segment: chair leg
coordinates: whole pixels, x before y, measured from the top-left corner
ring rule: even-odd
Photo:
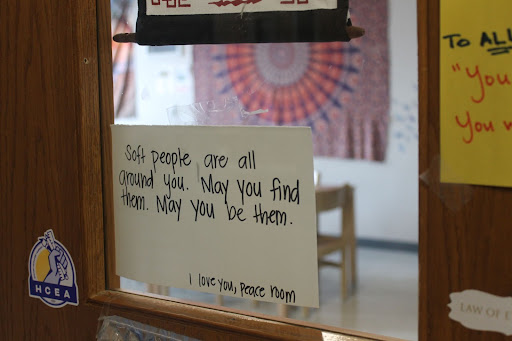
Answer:
[[[356,290],[357,282],[357,259],[356,261],[357,254],[356,256],[357,250],[357,244],[354,236],[353,240],[351,244],[351,280],[352,290],[354,291]]]
[[[350,280],[351,292],[355,291],[357,283],[357,278],[356,243],[355,223],[354,200],[354,189],[350,186],[346,186],[346,205],[344,209],[346,212],[343,217],[343,227],[347,233],[347,241],[346,246],[350,247],[350,263],[349,263],[347,259],[345,264],[348,266],[350,265]]]
[[[303,316],[304,318],[308,318],[309,316],[309,309],[308,307],[304,307],[302,308]]]
[[[288,306],[285,304],[280,304],[279,303],[278,308],[279,313],[278,311],[279,316],[283,317],[287,317],[288,313]]]
[[[169,296],[169,291],[167,287],[165,286],[158,285],[154,284],[147,284],[146,287],[147,292],[154,294],[160,295]]]
[[[341,279],[341,295],[342,299],[346,299],[347,295],[347,276],[346,272],[347,264],[348,264],[346,254],[347,256],[347,250],[346,245],[342,250],[342,259],[340,263]]]

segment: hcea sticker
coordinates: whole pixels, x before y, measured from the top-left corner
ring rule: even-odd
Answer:
[[[53,231],[49,229],[38,240],[31,250],[29,261],[29,293],[30,297],[39,298],[47,305],[54,308],[60,308],[67,304],[78,305],[78,290],[76,284],[76,276],[74,264],[68,251],[60,242],[55,239]]]

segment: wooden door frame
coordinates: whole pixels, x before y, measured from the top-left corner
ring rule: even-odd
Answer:
[[[439,0],[418,0],[417,14],[418,22],[418,52],[419,100],[419,173],[438,176],[439,170],[430,168],[435,158],[439,156],[439,122],[438,118],[439,112]],[[429,199],[435,194],[426,182],[420,181],[419,186],[419,316],[418,325],[420,341],[430,340],[434,320],[439,320],[441,316],[431,315],[429,307],[435,302],[428,303],[435,294],[432,290],[433,282],[428,283],[429,274],[433,270],[428,266],[429,248],[430,214],[435,214],[429,211]],[[433,182],[433,186],[439,186],[439,180]],[[436,295],[435,304],[439,304],[439,299]]]
[[[119,291],[106,291],[91,297],[91,303],[102,305],[109,301],[110,308],[127,309],[136,309],[157,317],[166,322],[159,326],[165,329],[176,331],[169,321],[178,321],[194,325],[192,330],[201,325],[211,328],[218,328],[259,337],[272,338],[281,338],[299,340],[314,340],[323,339],[321,331],[381,340],[391,340],[391,338],[326,326],[288,319],[276,318],[269,320],[268,316],[234,310],[222,307],[173,299],[155,301],[157,300],[150,298],[126,293]],[[100,69],[100,88],[108,91],[99,90],[102,95],[100,105],[101,112],[111,114],[101,116],[103,155],[103,198],[105,203],[104,212],[113,212],[112,205],[113,201],[112,184],[110,125],[114,123],[113,112],[111,65],[112,61],[111,57],[110,20],[110,8],[109,3],[98,0],[98,12],[102,18],[98,20],[99,31],[105,33],[98,38],[99,55],[103,57],[99,64],[107,66],[105,73]],[[105,213],[106,247],[106,260],[107,279],[111,288],[115,288],[119,283],[119,279],[113,272],[114,229],[113,216]],[[192,331],[187,328],[187,336]]]

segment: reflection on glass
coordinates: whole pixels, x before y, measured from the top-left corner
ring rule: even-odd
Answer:
[[[366,35],[350,42],[174,46],[154,47],[112,43],[115,111],[115,122],[120,124],[175,125],[200,124],[307,125],[312,128],[318,188],[350,184],[354,189],[355,232],[357,239],[357,282],[347,288],[347,297],[342,296],[342,273],[338,267],[321,266],[319,271],[320,309],[302,309],[230,297],[225,297],[176,288],[168,288],[122,279],[121,287],[205,303],[220,304],[230,308],[270,315],[284,315],[296,319],[412,340],[417,339],[417,243],[418,233],[417,142],[417,75],[416,2],[407,0],[356,0],[350,4],[351,20],[366,29]],[[137,4],[135,0],[112,0],[112,34],[135,31]],[[318,214],[318,233],[325,235],[338,235],[343,213],[339,210]],[[343,261],[340,251],[328,256],[326,264]],[[234,108],[246,115],[235,114]],[[218,110],[223,115],[211,115]]]

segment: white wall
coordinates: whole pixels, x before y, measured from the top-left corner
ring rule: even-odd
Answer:
[[[388,145],[385,162],[379,163],[374,162],[320,158],[315,158],[315,169],[320,172],[320,184],[335,184],[350,183],[355,187],[356,227],[358,237],[400,242],[417,243],[418,239],[418,150],[417,127],[417,51],[416,0],[389,0],[389,18],[391,101]],[[334,220],[340,216],[336,213],[321,217],[320,226],[331,226],[326,232],[337,226]]]

